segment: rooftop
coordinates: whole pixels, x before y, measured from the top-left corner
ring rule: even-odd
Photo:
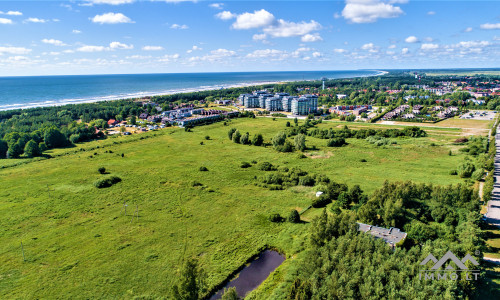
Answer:
[[[407,234],[399,229],[391,227],[389,229],[381,227],[360,223],[356,223],[359,225],[358,230],[366,233],[370,233],[372,235],[376,238],[382,239],[387,243],[394,245],[396,244],[405,238]]]

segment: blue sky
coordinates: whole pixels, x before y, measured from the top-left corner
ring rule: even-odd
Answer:
[[[85,1],[0,1],[0,76],[79,74],[146,73],[318,70],[500,67],[500,3],[495,1],[346,0],[342,1],[224,1],[120,0],[89,0]]]

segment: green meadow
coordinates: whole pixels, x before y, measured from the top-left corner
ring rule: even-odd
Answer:
[[[257,178],[265,174],[256,167],[240,168],[241,162],[269,162],[278,166],[297,167],[312,174],[324,174],[334,181],[360,186],[366,193],[371,193],[386,181],[411,181],[447,185],[464,181],[448,173],[466,158],[452,142],[463,133],[461,128],[427,128],[428,138],[398,138],[395,145],[377,147],[364,140],[348,139],[348,145],[338,148],[327,148],[325,140],[307,137],[306,146],[318,150],[306,150],[306,158],[299,158],[298,153],[279,153],[271,148],[236,144],[227,138],[228,128],[237,128],[241,133],[262,134],[267,143],[279,131],[285,129],[286,118],[234,119],[226,126],[222,123],[193,128],[191,132],[176,128],[91,142],[49,152],[55,158],[31,160],[0,160],[0,298],[86,298],[102,298],[167,297],[183,260],[189,257],[197,257],[205,271],[209,288],[213,289],[264,247],[276,248],[290,258],[252,294],[264,298],[273,297],[273,288],[283,283],[288,270],[293,269],[293,257],[306,247],[308,224],[272,223],[267,218],[272,212],[287,216],[291,209],[301,210],[309,206],[317,190],[313,187],[297,187],[274,191],[257,186]],[[340,128],[347,124],[351,128],[404,128],[397,126],[335,122],[322,122],[317,128]],[[108,188],[99,189],[93,186],[96,180],[111,175],[120,177],[122,181]],[[303,216],[306,221],[321,211],[312,208]],[[108,174],[99,174],[98,167],[105,167]],[[198,170],[203,166],[209,171]]]

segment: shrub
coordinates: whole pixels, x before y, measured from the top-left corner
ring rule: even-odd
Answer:
[[[206,141],[207,140],[210,140],[210,136],[206,135],[208,136],[205,136]]]
[[[240,134],[239,130],[237,130],[233,133],[232,138],[233,142],[238,143],[240,143],[241,136],[241,132]]]
[[[120,178],[116,176],[111,176],[111,177],[100,179],[94,182],[94,186],[98,188],[103,188],[110,187],[115,184],[122,181],[121,178]]]
[[[101,174],[105,174],[106,172],[106,168],[104,167],[100,167],[99,169],[98,167],[98,172]]]
[[[324,207],[332,201],[324,194],[319,197],[313,200],[311,204],[313,208],[319,208]]]
[[[247,145],[245,144],[250,144],[250,142],[249,133],[247,132],[241,136],[240,140],[241,144]]]
[[[252,140],[252,144],[255,146],[261,146],[263,143],[263,138],[262,134],[259,133],[254,136]]]
[[[273,215],[272,213],[269,217],[269,220],[272,222],[280,222],[282,221],[282,217],[279,215],[281,214],[275,213]]]
[[[315,184],[315,179],[308,175],[305,176],[300,178],[299,183],[300,185],[307,186],[314,186]]]
[[[288,221],[292,223],[296,223],[300,222],[300,216],[297,210],[293,209],[290,213],[289,218],[288,216]]]
[[[361,159],[360,162],[367,162],[367,160],[365,159]]]
[[[199,171],[208,171],[208,170],[205,166],[201,166],[199,169]]]
[[[197,181],[193,181],[191,184],[192,187],[203,186],[203,184]]]
[[[241,163],[240,167],[243,168],[247,168],[251,167],[251,164],[247,162],[241,162]]]
[[[276,167],[271,164],[272,163],[267,162],[263,162],[258,165],[258,169],[264,171],[272,171],[276,170]]]
[[[297,157],[299,159],[307,158],[307,156],[305,154],[301,153],[299,153]]]
[[[347,143],[345,141],[345,140],[346,139],[338,137],[340,138],[332,138],[327,141],[327,146],[330,147],[340,147]]]
[[[477,181],[479,181],[483,178],[484,172],[485,171],[481,168],[482,169],[478,169],[472,173],[471,178]]]
[[[448,173],[451,175],[457,175],[457,170],[452,170]]]
[[[253,164],[257,164],[257,161],[256,160],[252,160],[251,163]]]
[[[228,132],[228,136],[229,140],[232,140],[233,139],[233,135],[236,130],[235,128],[231,128]]]
[[[475,169],[475,167],[471,162],[467,161],[458,167],[457,171],[458,175],[462,178],[466,178],[471,177],[471,176]]]

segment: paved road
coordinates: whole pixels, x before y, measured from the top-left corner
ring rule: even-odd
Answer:
[[[492,199],[488,202],[487,221],[490,224],[495,225],[500,227],[500,127],[497,128],[496,141],[496,151],[497,151],[495,159],[494,180],[494,184]]]
[[[500,259],[488,257],[483,257],[483,260],[488,262],[491,263],[498,265],[500,265]]]

